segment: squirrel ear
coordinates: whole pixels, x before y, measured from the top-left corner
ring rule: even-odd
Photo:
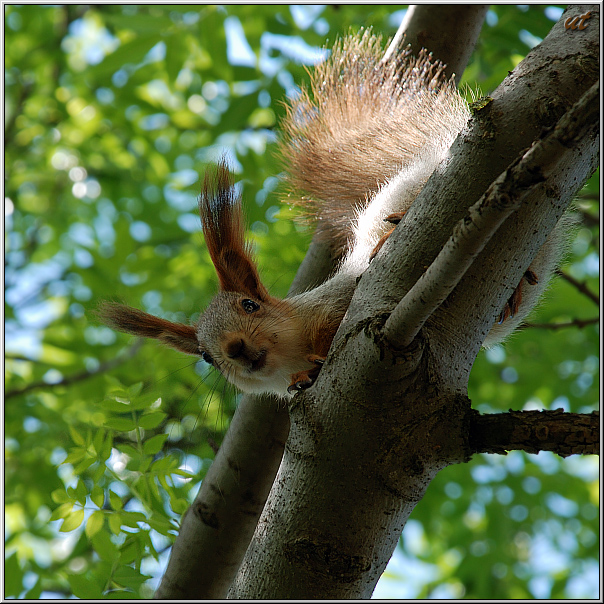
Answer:
[[[199,203],[199,208],[206,244],[217,273],[222,291],[245,293],[261,301],[267,301],[270,296],[261,281],[248,244],[245,239],[244,219],[241,204],[241,200],[234,187],[232,175],[226,163],[226,159],[222,158],[214,169],[207,170],[205,175]]]
[[[184,353],[194,355],[199,354],[199,345],[194,327],[180,323],[175,323],[156,317],[145,312],[125,305],[106,301],[101,304],[96,312],[96,316],[106,325],[116,330],[142,337],[158,339],[163,343]]]

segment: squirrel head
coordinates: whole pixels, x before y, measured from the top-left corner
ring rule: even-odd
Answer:
[[[304,354],[306,344],[290,303],[271,297],[261,281],[249,245],[245,239],[244,221],[240,197],[236,194],[231,174],[225,161],[221,160],[215,169],[206,172],[199,202],[199,208],[206,244],[219,279],[220,290],[193,326],[165,320],[128,306],[111,302],[103,302],[96,313],[101,321],[116,330],[147,338],[153,338],[184,353],[198,356],[219,370],[226,379],[245,392],[287,392],[290,375],[300,369],[299,360]]]

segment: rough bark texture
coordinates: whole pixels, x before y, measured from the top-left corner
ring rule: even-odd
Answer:
[[[178,539],[173,546],[167,570],[155,595],[156,598],[177,599],[223,598],[235,575],[262,510],[279,464],[289,429],[289,417],[286,408],[271,397],[250,397],[242,399],[223,443],[203,482],[195,501],[182,518]]]
[[[473,451],[469,440],[472,412],[466,394],[467,379],[476,354],[490,325],[574,194],[591,173],[597,160],[599,124],[595,124],[575,146],[574,161],[560,166],[562,179],[537,189],[502,226],[446,302],[406,349],[395,350],[384,337],[382,327],[393,309],[439,253],[456,224],[499,174],[538,138],[543,128],[552,128],[596,80],[598,72],[598,7],[572,6],[572,15],[592,10],[592,30],[572,39],[564,28],[565,14],[543,43],[531,53],[494,93],[492,101],[480,111],[472,129],[453,146],[451,162],[431,180],[362,279],[315,387],[295,398],[290,410],[292,426],[280,470],[230,595],[239,598],[369,598],[394,548],[409,515],[436,473],[447,465],[466,461]]]
[[[460,79],[464,69],[472,53],[489,5],[466,5],[448,4],[442,5],[427,4],[423,5],[410,5],[399,30],[385,54],[384,61],[396,51],[404,36],[404,44],[409,44],[416,57],[422,48],[428,48],[435,59],[446,63],[445,73],[450,77],[454,75],[457,83]],[[451,36],[451,31],[457,32],[456,36]]]
[[[470,423],[470,447],[473,453],[492,453],[505,454],[510,450],[522,450],[532,454],[541,451],[552,451],[563,457],[575,454],[599,454],[600,450],[599,434],[600,430],[599,412],[588,414],[565,413],[562,409],[547,411],[518,411],[510,410],[506,413],[488,414],[473,413]]]

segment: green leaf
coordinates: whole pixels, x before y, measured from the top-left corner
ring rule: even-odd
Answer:
[[[155,530],[161,534],[167,536],[171,533],[169,532],[177,529],[172,522],[167,518],[163,516],[157,514],[153,514],[147,521],[150,526]]]
[[[71,437],[74,443],[85,447],[86,443],[84,436],[79,432],[75,429],[75,427],[70,424],[68,426]]]
[[[99,453],[99,457],[101,461],[105,462],[110,456],[112,451],[113,439],[112,434],[108,433],[106,437],[105,441],[101,450]]]
[[[109,525],[112,532],[117,535],[121,533],[121,517],[119,513],[114,513],[109,515]]]
[[[152,408],[154,409],[159,407],[161,403],[161,397],[158,398],[156,393],[152,392],[145,395],[139,396],[132,400],[132,407],[137,410],[146,410]]]
[[[131,412],[132,408],[129,402],[123,402],[114,400],[110,398],[111,399],[106,399],[101,402],[101,407],[106,411],[114,413],[127,413]]]
[[[145,442],[143,446],[143,452],[149,455],[153,455],[159,452],[162,448],[164,443],[169,435],[167,434],[159,434],[152,437]]]
[[[19,564],[16,552],[5,560],[4,571],[4,596],[18,598],[23,590],[23,572]]]
[[[118,549],[112,541],[108,532],[103,530],[96,533],[91,537],[91,541],[95,550],[101,559],[112,564],[114,563],[118,553]],[[118,528],[118,534],[119,532],[119,526]]]
[[[102,511],[98,510],[91,514],[86,523],[85,532],[88,537],[91,538],[95,535],[102,529],[104,522],[104,515]]]
[[[106,56],[102,62],[88,70],[87,75],[91,78],[99,80],[111,75],[120,69],[126,64],[137,64],[141,62],[148,52],[161,39],[156,33],[138,36],[132,40],[123,44],[112,53]]]
[[[68,574],[67,579],[74,595],[79,599],[90,600],[100,600],[103,596],[102,592],[98,587],[95,582],[88,579],[83,575],[78,575]]]
[[[76,475],[79,475],[86,471],[90,466],[96,462],[95,458],[90,457],[83,459],[80,463],[75,466],[73,470]]]
[[[147,522],[147,516],[140,512],[129,511],[121,514],[123,524],[130,527],[137,528],[139,522]]]
[[[190,505],[186,499],[182,498],[170,498],[170,504],[172,509],[175,513],[180,515],[184,514]]]
[[[106,419],[105,426],[111,429],[122,432],[128,432],[136,428],[136,422],[133,418],[119,417],[114,417]]]
[[[65,503],[72,501],[65,489],[56,489],[51,493],[51,497],[53,501],[60,504]]]
[[[106,22],[118,28],[134,31],[159,34],[164,33],[171,26],[167,22],[165,14],[157,15],[149,15],[138,13],[134,15],[125,15],[117,13],[104,13],[103,18]]]
[[[42,580],[43,579],[39,578],[31,589],[26,592],[23,599],[28,600],[39,600],[42,592]]]
[[[87,454],[86,448],[73,448],[67,456],[63,463],[63,464],[70,463],[72,464],[81,461]]]
[[[113,575],[113,579],[120,585],[136,589],[145,581],[150,578],[148,575],[143,575],[134,568],[127,566],[120,566]]]
[[[109,491],[109,497],[111,508],[119,512],[123,507],[123,503],[121,498],[117,494],[110,490]]]
[[[154,412],[141,416],[138,420],[138,425],[145,429],[152,429],[157,427],[163,422],[166,417],[166,413],[160,412]]]
[[[62,532],[69,532],[78,528],[81,524],[84,518],[84,509],[76,509],[70,514],[66,517],[59,531]]]
[[[140,548],[138,542],[132,541],[123,547],[120,552],[120,564],[129,564],[136,560],[140,560],[141,554]]]
[[[79,479],[76,486],[75,493],[76,498],[78,502],[84,507],[86,503],[87,494],[87,490],[82,480]]]
[[[104,505],[105,497],[103,488],[99,486],[93,487],[90,497],[92,501],[97,507],[102,508]]]
[[[65,503],[61,505],[52,512],[50,519],[51,521],[58,520],[62,518],[66,518],[71,512],[73,508],[74,502],[68,502],[70,503]]]
[[[135,399],[139,395],[142,390],[143,386],[143,382],[141,381],[129,387],[128,390],[130,400]]]
[[[102,449],[105,432],[104,430],[98,429],[94,435],[93,440],[93,444],[95,452],[99,455]]]

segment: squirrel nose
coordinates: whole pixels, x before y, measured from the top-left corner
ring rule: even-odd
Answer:
[[[243,339],[235,337],[229,340],[225,345],[225,352],[228,357],[232,359],[236,359],[242,356],[245,356],[245,343]]]

